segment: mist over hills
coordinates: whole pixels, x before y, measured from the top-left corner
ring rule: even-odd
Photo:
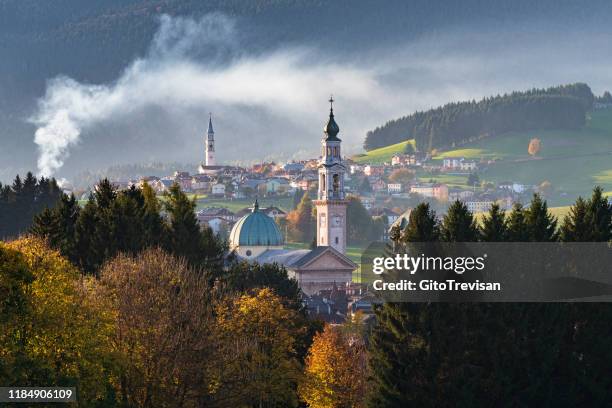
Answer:
[[[52,2],[29,0],[0,0],[0,179],[7,180],[19,171],[36,168],[46,142],[34,144],[36,129],[57,130],[58,112],[63,110],[77,130],[75,137],[68,135],[64,145],[46,146],[62,163],[48,167],[56,175],[66,177],[89,168],[95,169],[121,163],[156,161],[197,162],[206,113],[213,110],[218,122],[220,156],[224,161],[287,157],[315,152],[326,111],[326,95],[334,91],[338,100],[338,117],[346,145],[358,150],[368,130],[402,115],[450,102],[512,91],[580,81],[589,83],[597,94],[612,84],[607,46],[611,32],[606,17],[612,8],[607,1],[538,1],[411,1],[248,1],[59,0]],[[159,87],[168,89],[144,92]],[[135,108],[126,113],[126,105]]]

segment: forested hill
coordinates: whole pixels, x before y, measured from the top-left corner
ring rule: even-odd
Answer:
[[[479,101],[452,103],[427,111],[419,112],[388,122],[384,125],[368,132],[364,144],[365,151],[401,142],[410,139],[415,139],[417,150],[429,151],[435,148],[444,148],[455,147],[480,138],[493,136],[507,132],[537,129],[575,129],[584,125],[587,111],[592,109],[595,98],[589,86],[583,83],[577,83],[543,89],[537,89],[485,98]]]

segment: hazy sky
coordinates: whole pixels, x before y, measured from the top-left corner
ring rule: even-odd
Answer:
[[[81,169],[70,160],[73,156],[90,157],[93,168],[125,162],[170,161],[197,162],[203,158],[203,136],[209,111],[213,112],[218,156],[221,161],[247,162],[266,158],[279,160],[315,156],[328,110],[327,100],[332,92],[336,100],[335,110],[346,152],[358,152],[366,132],[390,119],[448,102],[476,98],[508,91],[550,86],[572,82],[587,82],[597,94],[612,87],[610,33],[537,26],[455,29],[409,42],[388,44],[349,53],[295,45],[253,53],[239,40],[240,26],[231,18],[218,13],[200,19],[161,17],[159,29],[146,56],[130,63],[116,80],[106,84],[84,84],[66,77],[51,79],[34,115],[29,119],[38,127],[33,138],[39,150],[38,169],[40,174],[60,176]],[[222,61],[201,57],[204,47],[223,57]]]

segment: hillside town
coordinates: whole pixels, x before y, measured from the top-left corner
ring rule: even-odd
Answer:
[[[426,201],[441,212],[451,203],[457,200],[464,202],[469,210],[475,213],[488,211],[493,203],[498,203],[502,209],[510,209],[514,202],[527,202],[534,192],[541,192],[546,186],[527,185],[511,180],[494,184],[480,181],[479,174],[486,174],[486,168],[492,161],[457,157],[434,160],[427,154],[412,151],[394,154],[390,159],[381,163],[370,163],[360,158],[342,157],[347,170],[344,174],[344,186],[346,194],[357,198],[373,217],[384,216],[388,229],[403,214],[420,202]],[[261,198],[286,202],[298,194],[317,191],[319,158],[280,163],[272,162],[263,162],[247,167],[216,164],[214,150],[214,133],[211,116],[206,137],[206,161],[200,165],[195,175],[185,171],[177,171],[162,177],[146,176],[136,180],[111,180],[117,189],[124,189],[148,183],[159,195],[163,195],[176,182],[183,191],[194,195],[199,199],[197,215],[200,222],[207,225],[217,233],[223,230],[229,231],[235,222],[248,212],[254,199]],[[274,219],[284,218],[291,209],[278,204],[261,210]],[[228,204],[244,202],[244,207],[237,211],[231,211]],[[86,200],[90,192],[86,191],[81,196]],[[210,199],[214,200],[214,205],[206,204]],[[448,178],[452,182],[443,182]]]
[[[340,156],[339,139],[330,138],[327,124],[321,157],[298,161],[257,163],[248,167],[217,164],[215,149],[215,133],[211,114],[204,140],[205,144],[204,160],[195,174],[185,171],[176,171],[163,177],[147,176],[134,180],[110,180],[116,189],[141,188],[146,182],[158,195],[162,196],[176,183],[185,193],[192,194],[197,203],[196,214],[199,223],[228,240],[231,249],[240,256],[252,262],[282,264],[295,279],[308,275],[311,283],[301,282],[305,305],[309,313],[329,322],[341,322],[358,311],[367,316],[372,313],[372,304],[375,300],[361,284],[352,282],[351,273],[359,267],[346,256],[346,214],[337,218],[343,225],[335,245],[322,236],[325,222],[317,223],[317,246],[314,250],[300,249],[284,249],[284,245],[290,243],[286,232],[280,227],[305,193],[320,200],[337,193],[339,198],[351,197],[358,201],[373,219],[382,220],[384,227],[376,239],[387,242],[391,229],[396,225],[403,227],[407,222],[411,209],[420,202],[426,201],[441,213],[455,200],[463,201],[472,213],[488,211],[494,202],[509,210],[514,202],[527,201],[532,193],[540,188],[511,181],[494,184],[481,182],[479,176],[491,162],[484,160],[472,160],[462,157],[436,159],[416,151],[409,143],[404,151],[393,154],[389,160],[371,162],[366,158]],[[313,272],[303,268],[316,257],[320,262],[327,256],[334,256],[344,263],[343,276],[338,272],[313,278]],[[258,237],[260,242],[241,242],[244,226],[253,217],[258,218],[259,225],[269,224],[265,231],[247,231],[248,235]],[[324,189],[326,177],[323,173],[326,157],[333,157],[333,165],[342,166],[327,183],[334,184],[334,192]],[[325,213],[324,201],[318,201],[317,210]],[[277,205],[259,206],[258,200],[264,200]],[[87,199],[91,191],[82,193],[82,199]],[[330,120],[335,125],[332,109]]]

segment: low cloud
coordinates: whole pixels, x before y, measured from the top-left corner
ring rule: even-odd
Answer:
[[[47,176],[57,174],[77,145],[92,145],[88,151],[104,151],[118,161],[126,149],[132,151],[130,161],[139,162],[151,159],[160,161],[179,160],[194,162],[200,158],[201,142],[208,111],[216,116],[220,159],[247,161],[265,157],[278,158],[315,153],[327,111],[326,101],[332,92],[337,100],[336,110],[346,151],[356,151],[362,142],[366,131],[396,117],[451,101],[476,98],[505,91],[577,81],[590,82],[600,92],[612,77],[604,68],[609,61],[605,55],[591,59],[589,65],[576,68],[576,58],[586,57],[583,37],[575,36],[565,41],[563,47],[550,48],[553,42],[524,34],[525,38],[516,39],[511,32],[496,31],[490,36],[465,32],[421,39],[417,42],[365,51],[357,56],[336,52],[331,56],[313,47],[287,47],[252,56],[238,39],[236,21],[221,14],[211,14],[200,19],[161,17],[159,29],[146,56],[132,62],[115,82],[101,85],[81,83],[66,77],[59,77],[49,81],[45,95],[39,101],[38,110],[31,120],[37,127],[34,140],[39,150],[38,173]],[[99,128],[119,126],[110,133],[120,133],[112,144]],[[607,47],[603,38],[591,43],[590,52]],[[156,123],[167,117],[166,129]],[[108,165],[111,157],[102,157]]]

